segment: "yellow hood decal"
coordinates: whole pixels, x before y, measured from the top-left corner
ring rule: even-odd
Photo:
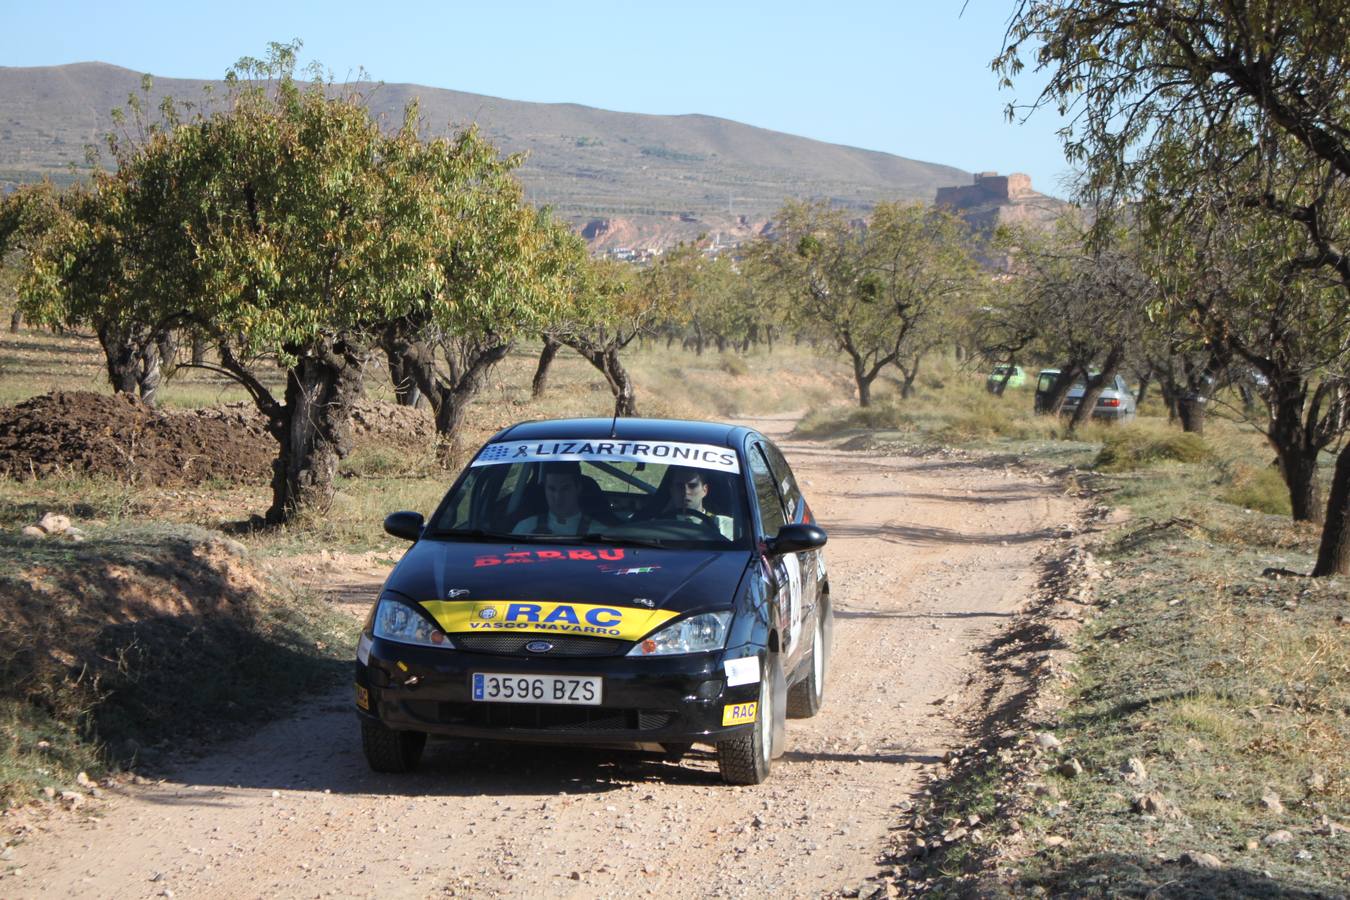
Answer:
[[[641,639],[679,614],[674,612],[617,606],[539,601],[423,601],[422,604],[445,633],[523,633],[564,634],[602,637],[631,641]]]

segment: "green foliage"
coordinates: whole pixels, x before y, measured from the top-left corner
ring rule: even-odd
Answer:
[[[886,366],[898,363],[906,372],[917,371],[918,361],[950,331],[952,323],[984,287],[970,253],[970,240],[963,224],[951,214],[916,204],[878,203],[867,226],[851,221],[847,213],[824,202],[804,203],[791,200],[775,216],[776,235],[757,243],[747,254],[760,279],[787,297],[792,323],[801,330],[824,337],[851,359],[861,407],[869,404],[871,384]]]

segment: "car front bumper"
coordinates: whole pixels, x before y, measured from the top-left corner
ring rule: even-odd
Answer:
[[[401,644],[376,638],[372,641],[366,663],[356,662],[357,713],[391,728],[469,739],[525,741],[547,743],[663,743],[716,742],[743,732],[752,725],[722,726],[725,706],[757,701],[759,682],[728,687],[722,659],[757,654],[754,648],[655,658],[603,657],[549,658],[487,654]],[[524,675],[599,676],[604,679],[600,705],[569,705],[473,701],[471,682],[473,673]]]
[[[1122,407],[1106,407],[1099,406],[1094,408],[1092,418],[1114,421],[1120,421],[1129,419],[1133,417],[1135,411]],[[1061,408],[1061,415],[1071,416],[1077,411],[1077,404],[1070,405],[1067,401]]]

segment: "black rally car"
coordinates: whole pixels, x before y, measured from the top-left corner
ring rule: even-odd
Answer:
[[[813,716],[822,704],[832,625],[824,546],[826,542],[783,455],[766,437],[748,428],[698,422],[635,419],[586,419],[522,423],[499,432],[481,449],[427,522],[419,513],[395,512],[385,522],[386,531],[415,542],[389,577],[363,629],[357,651],[356,698],[366,758],[375,771],[396,772],[415,767],[428,735],[539,742],[658,745],[676,757],[696,741],[715,745],[723,779],[732,784],[760,783],[784,747],[784,718]]]

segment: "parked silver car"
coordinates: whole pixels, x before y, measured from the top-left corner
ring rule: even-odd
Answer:
[[[1125,422],[1132,421],[1136,414],[1136,400],[1122,376],[1117,374],[1100,395],[1092,412],[1094,418],[1116,422]],[[1085,383],[1081,381],[1072,385],[1060,412],[1065,415],[1074,415],[1082,399],[1086,389]]]

